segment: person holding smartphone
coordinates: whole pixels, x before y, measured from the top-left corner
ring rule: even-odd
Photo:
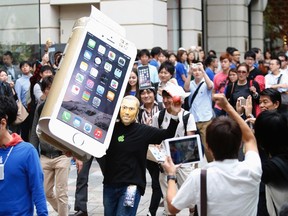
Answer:
[[[11,80],[11,84],[7,82],[8,80],[8,76],[9,76],[7,71],[4,69],[0,69],[0,95],[5,95],[10,97],[11,96],[15,95],[15,92],[13,88],[14,84],[13,80],[12,82]],[[12,86],[11,85],[12,83]]]
[[[249,72],[249,68],[247,64],[245,63],[240,63],[237,68],[236,71],[238,75],[238,80],[234,83],[230,85],[227,86],[226,93],[230,93],[229,102],[236,110],[236,104],[239,99],[239,102],[242,107],[246,105],[246,100],[249,95],[251,95],[252,99],[253,110],[252,114],[256,117],[256,111],[255,107],[258,106],[259,108],[259,97],[260,89],[259,85],[256,81],[248,80]],[[244,108],[243,108],[241,113],[239,114],[244,114],[245,116]]]

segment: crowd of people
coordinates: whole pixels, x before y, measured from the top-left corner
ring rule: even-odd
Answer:
[[[241,54],[236,47],[228,47],[218,56],[214,50],[205,53],[201,47],[179,48],[175,54],[157,46],[149,50],[144,48],[138,52],[119,111],[119,121],[116,122],[109,147],[104,158],[95,158],[100,165],[103,176],[103,203],[105,216],[136,215],[141,196],[145,193],[146,183],[145,173],[147,168],[152,180],[152,193],[147,216],[155,216],[161,201],[163,200],[165,215],[175,215],[183,209],[187,209],[187,215],[199,215],[203,209],[201,185],[202,170],[206,170],[207,215],[236,215],[256,215],[260,216],[286,215],[288,211],[288,146],[284,139],[288,128],[288,60],[286,53],[280,52],[273,56],[268,50],[262,55],[261,49],[255,47],[245,52],[241,62]],[[60,216],[69,215],[68,194],[68,180],[71,162],[71,157],[37,137],[37,124],[61,59],[61,51],[54,55],[56,65],[50,63],[48,53],[44,52],[43,58],[32,64],[25,60],[18,65],[13,65],[13,55],[9,51],[3,54],[3,66],[0,70],[0,192],[4,197],[0,202],[0,215],[9,215],[16,211],[20,215],[33,215],[35,205],[38,215],[48,215],[47,201]],[[150,144],[169,154],[163,142],[167,138],[188,136],[196,134],[200,135],[204,156],[203,161],[187,165],[175,165],[171,157],[167,156],[165,161],[153,161],[146,158]],[[88,216],[87,203],[89,170],[94,157],[87,161],[83,162],[75,158],[78,170],[75,197],[74,213],[70,216]],[[18,125],[14,124],[18,109],[16,101],[20,101],[29,113],[28,117]],[[151,85],[142,87],[138,68],[148,67]],[[49,50],[49,44],[46,44],[45,51]],[[10,180],[17,177],[17,181]]]

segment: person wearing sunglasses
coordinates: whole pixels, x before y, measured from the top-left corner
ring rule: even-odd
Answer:
[[[237,68],[236,71],[238,76],[238,80],[235,82],[231,84],[233,85],[227,86],[226,92],[230,92],[230,96],[229,103],[235,108],[236,108],[236,104],[239,103],[240,107],[246,105],[246,100],[249,95],[251,95],[252,99],[252,103],[254,107],[258,104],[260,88],[258,83],[254,81],[250,81],[248,80],[249,72],[249,68],[247,64],[245,63],[240,63]],[[244,114],[244,108],[242,108],[240,114]],[[254,116],[257,113],[253,113]]]

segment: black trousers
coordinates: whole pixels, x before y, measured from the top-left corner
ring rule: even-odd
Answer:
[[[88,161],[84,162],[83,161],[83,166],[81,170],[77,175],[76,189],[75,193],[75,197],[74,210],[76,211],[80,211],[87,212],[88,191],[88,187],[89,173],[92,162],[94,158],[95,157],[91,157]],[[95,158],[99,164],[102,172],[103,173],[105,159],[104,157],[102,158]]]
[[[152,193],[149,208],[149,212],[150,212],[152,216],[156,216],[156,213],[160,202],[162,197],[163,197],[159,181],[159,171],[160,173],[159,165],[153,161],[147,160],[147,169],[151,177],[152,183]]]

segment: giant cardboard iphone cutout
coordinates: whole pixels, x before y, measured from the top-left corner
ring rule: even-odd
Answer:
[[[59,145],[64,149],[70,151],[82,159],[88,159],[90,155],[100,157],[104,155],[109,145],[117,116],[129,77],[129,73],[132,69],[136,54],[136,46],[125,38],[125,32],[123,28],[92,6],[91,15],[77,20],[73,28],[72,34],[65,48],[63,58],[60,64],[60,68],[56,75],[39,121],[40,130],[48,137],[56,141],[59,149]]]

